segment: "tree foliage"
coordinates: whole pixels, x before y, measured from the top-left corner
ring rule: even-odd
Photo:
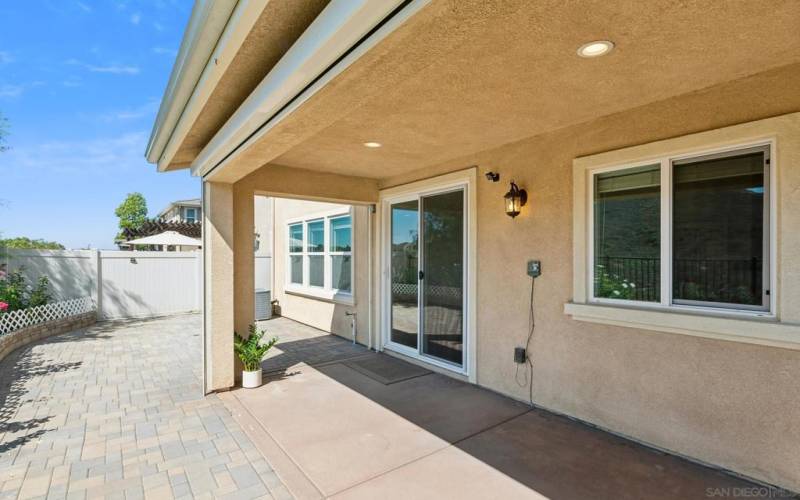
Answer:
[[[0,247],[3,247],[15,249],[39,249],[62,250],[65,248],[62,244],[54,241],[48,241],[41,239],[32,239],[25,237],[18,237],[16,238],[0,239]]]
[[[115,214],[119,219],[119,227],[120,231],[119,236],[121,237],[125,229],[136,230],[147,221],[147,206],[145,198],[141,193],[136,192],[134,193],[129,193],[126,198],[115,210]]]

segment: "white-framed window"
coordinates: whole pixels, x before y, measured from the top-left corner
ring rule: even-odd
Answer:
[[[667,156],[636,164],[625,164],[591,170],[588,181],[589,228],[587,279],[589,300],[596,303],[770,313],[772,308],[771,232],[770,143],[731,148],[721,151],[680,156]]]
[[[287,290],[333,299],[352,296],[353,270],[353,248],[352,213],[339,213],[316,215],[303,219],[290,220],[287,225],[287,265],[286,282]]]
[[[197,221],[197,209],[195,208],[185,208],[185,221],[191,223],[193,223]]]

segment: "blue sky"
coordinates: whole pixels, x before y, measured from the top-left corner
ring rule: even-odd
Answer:
[[[5,1],[0,8],[0,112],[9,121],[8,151],[0,154],[0,233],[5,237],[24,236],[58,241],[70,248],[113,248],[113,239],[118,229],[114,210],[129,192],[139,191],[145,196],[152,217],[172,200],[199,197],[200,183],[185,170],[161,175],[144,158],[146,142],[192,6],[191,0],[116,1],[112,0]]]

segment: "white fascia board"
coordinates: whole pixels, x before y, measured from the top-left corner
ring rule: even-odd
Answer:
[[[145,153],[146,159],[151,163],[157,163],[198,81],[237,2],[233,0],[216,1],[210,0],[197,0],[193,9],[166,88],[161,103]]]
[[[204,65],[202,72],[191,89],[191,95],[182,109],[176,124],[169,132],[167,142],[157,160],[159,171],[164,171],[171,162],[220,80],[227,70],[244,41],[261,15],[269,0],[241,0],[237,3],[232,0],[225,0],[221,2],[235,4],[235,8],[228,18],[221,35],[215,40],[215,44]],[[203,37],[214,38],[214,33],[202,34]]]
[[[332,0],[285,55],[281,59],[199,154],[192,166],[192,175],[204,176],[217,166],[217,172],[225,165],[219,165],[224,160],[226,164],[240,145],[249,145],[269,129],[261,127],[289,102],[303,92],[301,99],[295,101],[290,109],[286,109],[271,121],[271,127],[372,47],[431,0],[413,1],[328,72],[310,88],[305,88],[321,75],[381,22],[402,4],[404,0]]]

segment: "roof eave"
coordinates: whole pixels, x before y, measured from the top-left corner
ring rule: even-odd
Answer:
[[[237,3],[235,0],[216,1],[208,0],[197,0],[193,9],[154,124],[145,154],[147,162],[159,164],[159,170],[163,171],[161,157],[187,103],[191,97],[198,82]]]

